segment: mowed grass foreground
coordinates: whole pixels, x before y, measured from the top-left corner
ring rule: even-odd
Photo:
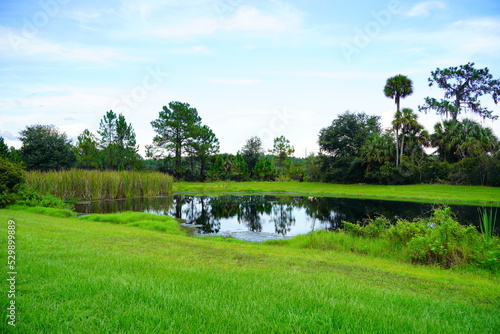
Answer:
[[[43,194],[50,194],[67,200],[72,199],[94,200],[101,199],[112,199],[132,197],[141,197],[166,195],[171,193],[174,180],[171,176],[163,173],[157,172],[117,171],[106,171],[73,169],[66,171],[43,172],[31,171],[26,173],[26,182],[28,186]]]
[[[417,185],[377,185],[355,184],[350,185],[306,182],[222,182],[204,183],[176,182],[173,187],[174,192],[197,192],[206,193],[223,192],[264,193],[284,193],[319,196],[376,199],[413,201],[443,203],[481,204],[500,205],[500,187],[472,186],[438,185],[421,184]]]
[[[12,218],[16,222],[17,282],[17,326],[14,332],[21,333],[481,333],[497,333],[500,326],[500,290],[498,277],[491,274],[475,274],[407,264],[344,253],[247,243],[230,239],[207,239],[185,236],[177,231],[173,234],[138,228],[133,219],[147,221],[152,217],[141,215],[130,218],[132,214],[127,213],[126,226],[115,224],[121,220],[114,214],[108,219],[102,214],[97,222],[72,217],[59,218],[17,210],[0,210],[1,262],[7,264],[7,221]],[[7,284],[3,284],[1,333],[11,332],[5,316]],[[8,270],[4,265],[4,277]]]

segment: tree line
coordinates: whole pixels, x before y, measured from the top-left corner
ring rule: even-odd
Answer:
[[[294,149],[289,140],[283,136],[275,138],[273,148],[265,152],[260,137],[252,136],[236,154],[220,153],[219,141],[210,127],[203,124],[198,111],[187,103],[171,102],[160,111],[158,117],[150,123],[156,134],[151,145],[146,146],[146,160],[139,155],[134,129],[121,114],[107,111],[100,122],[97,135],[85,129],[73,145],[65,133],[50,125],[31,125],[19,133],[22,146],[19,150],[8,148],[0,136],[0,156],[13,162],[22,163],[26,169],[47,171],[72,168],[118,170],[157,170],[174,175],[176,179],[189,181],[226,180],[242,181],[253,180],[269,181],[280,180],[313,181],[340,183],[406,184],[428,182],[446,182],[456,184],[500,185],[500,166],[499,141],[492,131],[473,119],[459,117],[467,112],[485,119],[497,119],[493,112],[482,106],[480,98],[490,96],[496,104],[500,93],[500,81],[493,78],[488,69],[475,69],[474,63],[432,71],[428,86],[436,85],[444,91],[444,99],[424,98],[424,104],[418,107],[419,112],[435,112],[444,119],[435,125],[433,133],[429,133],[418,121],[418,115],[411,108],[401,108],[402,100],[413,93],[413,80],[401,74],[387,79],[382,93],[395,101],[396,109],[390,128],[382,129],[380,117],[360,112],[345,111],[318,133],[319,154],[302,159],[293,157]]]

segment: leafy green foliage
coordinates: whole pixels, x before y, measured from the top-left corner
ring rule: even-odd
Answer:
[[[266,157],[262,157],[264,158],[259,159],[254,169],[254,178],[261,181],[274,181],[277,175],[276,169],[275,168],[270,158]]]
[[[157,134],[154,139],[154,145],[170,153],[174,153],[175,161],[176,176],[182,175],[181,161],[181,157],[189,142],[196,136],[196,132],[201,123],[201,119],[196,108],[192,108],[188,103],[174,102],[170,102],[168,106],[164,106],[162,111],[160,111],[158,119],[151,122],[152,127]]]
[[[24,170],[21,165],[10,161],[5,158],[0,156],[0,207],[3,207],[9,204],[12,204],[15,200],[15,193],[20,185],[24,183],[25,179],[25,174]]]
[[[245,144],[241,150],[241,154],[247,164],[250,173],[250,177],[253,177],[253,173],[255,166],[259,160],[261,156],[265,155],[262,146],[262,142],[260,138],[255,135],[247,140]]]
[[[283,167],[285,162],[295,151],[294,147],[290,145],[290,141],[283,136],[279,137],[275,138],[273,144],[273,149],[269,151],[271,152],[269,153],[273,154],[276,158],[278,166]]]
[[[21,157],[26,164],[27,170],[39,170],[43,171],[67,169],[72,167],[76,159],[70,141],[65,133],[61,133],[52,125],[34,125],[28,127],[20,132],[20,138],[23,143],[20,152]]]
[[[99,168],[101,164],[101,152],[99,151],[97,137],[87,129],[82,132],[77,139],[78,141],[74,149],[77,160],[77,166],[84,169]]]
[[[125,117],[121,114],[117,115],[111,110],[106,113],[101,121],[98,132],[101,137],[99,144],[102,150],[103,166],[108,169],[129,170],[134,169],[140,157],[137,153],[138,149],[136,146],[136,136],[131,124],[127,124]],[[84,149],[89,160],[95,159],[93,155],[95,154],[94,143],[94,138],[87,133],[83,132],[81,142],[79,137],[80,149]]]
[[[321,151],[329,155],[337,157],[351,157],[360,155],[360,150],[367,138],[375,134],[379,134],[381,129],[379,116],[369,116],[364,113],[353,113],[348,111],[338,116],[332,123],[329,127],[321,129],[319,136],[319,144]]]

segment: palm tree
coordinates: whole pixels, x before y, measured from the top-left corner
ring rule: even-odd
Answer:
[[[399,74],[393,77],[388,78],[384,87],[384,92],[385,96],[394,100],[396,104],[397,109],[393,123],[393,128],[396,132],[396,166],[400,165],[399,164],[399,157],[400,157],[398,144],[399,132],[402,126],[401,120],[402,116],[400,109],[400,99],[408,96],[413,93],[413,84],[411,79],[404,75]]]
[[[451,162],[457,162],[464,158],[492,152],[498,149],[499,143],[497,139],[490,128],[484,128],[479,123],[466,119],[461,122],[454,120],[446,121],[436,124],[434,128],[434,132],[431,136],[432,146],[436,147],[441,159]]]
[[[399,74],[393,77],[387,79],[386,84],[384,88],[384,92],[385,96],[389,98],[394,99],[397,106],[397,111],[400,112],[400,99],[408,96],[413,93],[413,84],[411,79],[404,75]]]

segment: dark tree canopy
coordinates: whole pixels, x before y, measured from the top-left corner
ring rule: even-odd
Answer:
[[[65,134],[60,132],[52,125],[33,125],[20,132],[20,139],[23,143],[19,153],[26,164],[28,170],[39,170],[44,171],[66,169],[71,168],[75,161],[75,156],[72,149],[71,143]]]
[[[319,144],[321,151],[330,155],[337,157],[348,157],[359,156],[360,150],[366,139],[372,135],[381,133],[380,116],[369,116],[363,112],[354,113],[347,111],[336,118],[330,126],[322,129],[319,135]]]
[[[260,157],[264,155],[264,150],[262,146],[262,142],[260,138],[255,135],[247,140],[245,144],[241,150],[241,154],[248,166],[249,171],[251,176],[253,176],[253,171],[256,165],[260,158]]]
[[[426,97],[424,105],[419,107],[419,110],[426,112],[433,110],[438,114],[457,120],[458,115],[463,113],[468,110],[484,118],[497,119],[499,116],[494,116],[492,111],[482,107],[479,98],[484,95],[491,95],[494,102],[496,104],[500,95],[500,80],[496,79],[490,74],[488,68],[480,69],[474,69],[474,63],[469,63],[456,67],[451,67],[444,69],[437,69],[431,72],[431,78],[428,79],[430,86],[436,85],[440,88],[445,90],[445,98],[439,101],[434,98]]]

